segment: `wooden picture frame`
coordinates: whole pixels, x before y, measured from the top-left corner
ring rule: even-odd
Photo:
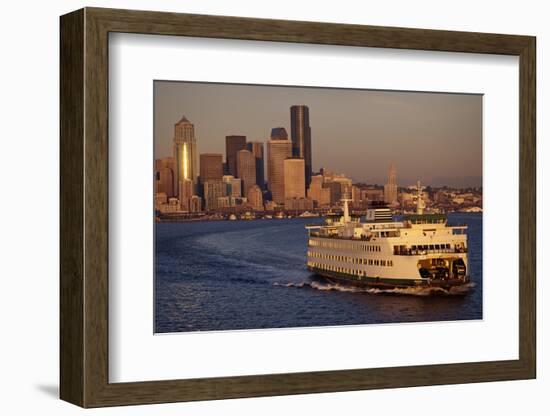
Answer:
[[[60,314],[60,395],[62,399],[83,407],[92,407],[312,393],[536,378],[536,263],[535,90],[535,37],[525,36],[443,31],[230,17],[92,8],[86,8],[62,16],[60,20],[61,179]],[[515,360],[298,373],[123,383],[109,383],[108,372],[108,67],[108,36],[110,32],[286,42],[510,55],[519,56],[520,75],[519,86],[520,141],[518,149],[520,158],[519,289],[519,359]]]

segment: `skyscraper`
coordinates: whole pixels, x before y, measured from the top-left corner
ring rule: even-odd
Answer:
[[[203,184],[205,181],[214,180],[218,180],[222,179],[223,173],[223,158],[222,154],[216,154],[209,153],[205,154],[200,154],[200,179]]]
[[[263,210],[263,202],[262,191],[258,185],[254,185],[249,188],[247,195],[248,202],[250,203],[253,209],[258,210]]]
[[[322,175],[316,175],[312,176],[310,185],[308,189],[307,196],[315,202],[316,202],[317,206],[324,206],[330,204],[330,188],[324,186],[324,179]]]
[[[247,149],[252,152],[255,158],[256,166],[256,183],[261,189],[265,188],[264,161],[264,146],[263,142],[257,141],[247,143]]]
[[[195,189],[198,171],[196,148],[196,142],[194,132],[194,125],[184,116],[175,124],[173,144],[175,178],[174,179],[174,194],[179,196],[179,182],[185,179],[191,180]]]
[[[168,199],[174,196],[174,160],[171,156],[167,158],[157,159],[155,162],[155,169],[156,173],[155,182],[155,193],[165,193]]]
[[[237,177],[237,153],[238,151],[246,149],[246,136],[235,135],[226,136],[226,156],[227,174]]]
[[[275,127],[277,128],[272,128],[271,133],[271,137],[270,135],[271,140],[288,140],[288,134],[285,128],[283,127]]]
[[[389,169],[388,176],[388,182],[384,186],[384,201],[389,204],[398,204],[397,180],[397,176],[395,167],[393,163],[392,163]]]
[[[242,180],[242,194],[247,196],[248,190],[251,186],[256,184],[256,162],[253,153],[247,150],[240,150],[237,154],[237,177]]]
[[[272,129],[272,136],[267,145],[267,159],[268,181],[268,188],[272,195],[272,200],[278,204],[284,204],[284,160],[292,157],[292,143],[289,139],[284,128]],[[274,129],[276,133],[274,136]]]
[[[226,186],[226,195],[230,197],[241,197],[242,193],[241,189],[242,183],[241,179],[235,178],[231,175],[224,175],[222,179]]]
[[[292,158],[290,159],[285,159],[283,163],[284,167],[284,194],[285,200],[289,198],[305,198],[305,167],[304,159],[296,158]]]
[[[291,121],[291,131],[292,149],[293,157],[305,159],[305,186],[308,187],[311,181],[312,169],[311,138],[311,128],[309,122],[309,108],[305,105],[294,105],[290,107]]]
[[[220,180],[213,180],[211,181],[207,181],[203,183],[203,190],[204,196],[205,210],[212,210],[218,208],[218,198],[221,197],[226,196],[226,185]]]

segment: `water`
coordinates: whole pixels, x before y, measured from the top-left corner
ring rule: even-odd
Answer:
[[[412,289],[388,291],[348,287],[313,278],[306,268],[306,233],[303,225],[321,220],[303,219],[169,223],[156,223],[155,332],[175,332],[348,325],[361,324],[482,319],[482,313],[482,244],[482,214],[449,214],[449,222],[468,223],[470,271],[473,284],[468,293],[459,295]]]

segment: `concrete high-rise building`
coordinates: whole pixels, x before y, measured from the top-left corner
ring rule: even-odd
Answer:
[[[247,143],[247,149],[252,152],[255,158],[256,165],[255,170],[256,168],[256,183],[262,190],[265,189],[265,183],[264,164],[265,166],[264,157],[264,146],[263,142],[257,141]]]
[[[340,201],[344,196],[342,193],[342,187],[340,183],[339,182],[329,181],[331,182],[327,182],[323,185],[328,189],[329,189],[330,195],[330,204],[333,205],[338,204]]]
[[[340,184],[340,193],[343,199],[345,197],[348,199],[352,198],[352,179],[348,178],[343,175],[334,175],[332,181],[339,184]]]
[[[222,154],[216,154],[209,153],[205,154],[200,154],[200,177],[201,183],[212,180],[221,180],[223,176],[223,158]]]
[[[193,182],[189,179],[184,179],[179,182],[178,192],[179,198],[178,196],[180,206],[180,210],[187,212],[191,212],[191,199],[194,193],[194,186]]]
[[[396,170],[394,164],[392,163],[389,169],[388,176],[388,182],[384,186],[384,201],[389,204],[393,205],[398,203],[397,177]]]
[[[241,197],[242,195],[242,183],[241,179],[233,177],[232,175],[224,175],[222,179],[226,186],[226,195],[230,197]]]
[[[226,185],[220,180],[213,180],[211,181],[207,181],[203,183],[204,202],[206,211],[213,210],[218,208],[218,198],[226,196]]]
[[[272,139],[267,142],[267,158],[268,188],[271,193],[272,200],[278,204],[284,204],[285,195],[284,194],[284,160],[292,157],[292,142],[287,139],[283,139],[275,138],[272,134]]]
[[[236,135],[231,135],[226,137],[226,156],[227,174],[237,177],[237,153],[241,150],[246,150],[246,136]]]
[[[196,141],[194,133],[194,126],[184,115],[175,125],[173,142],[174,164],[174,193],[178,196],[179,188],[179,182],[185,179],[190,179],[193,183],[193,188],[196,187],[198,171],[196,147]]]
[[[312,161],[311,138],[311,128],[309,122],[309,108],[305,105],[294,105],[290,107],[291,121],[291,137],[293,149],[293,157],[302,158],[305,162],[305,186],[308,187],[311,181],[312,171]]]
[[[256,184],[256,162],[253,153],[247,150],[242,150],[237,153],[237,177],[242,180],[242,194],[247,196],[248,189],[252,186]]]
[[[284,159],[284,194],[285,200],[289,198],[305,198],[305,164],[304,159],[298,158]]]
[[[165,193],[168,199],[174,196],[174,160],[171,156],[167,158],[157,159],[155,162],[155,193]]]
[[[330,189],[324,186],[324,179],[322,175],[316,175],[312,176],[310,185],[308,189],[307,196],[313,201],[320,207],[323,206],[330,205]]]
[[[263,201],[262,192],[261,188],[257,185],[252,185],[248,190],[247,197],[248,201],[251,205],[254,210],[263,210]]]
[[[360,207],[362,202],[361,197],[361,192],[360,188],[354,185],[352,185],[351,190],[351,202],[354,207]]]

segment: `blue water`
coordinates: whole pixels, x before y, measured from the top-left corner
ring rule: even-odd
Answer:
[[[321,220],[304,219],[159,223],[155,225],[156,240],[155,247],[155,332],[177,332],[322,326],[407,322],[482,319],[482,214],[449,214],[449,222],[468,223],[470,269],[473,286],[466,295],[449,295],[410,292],[406,294],[386,293],[331,284],[312,277],[305,267],[306,253],[306,232],[303,225]]]

